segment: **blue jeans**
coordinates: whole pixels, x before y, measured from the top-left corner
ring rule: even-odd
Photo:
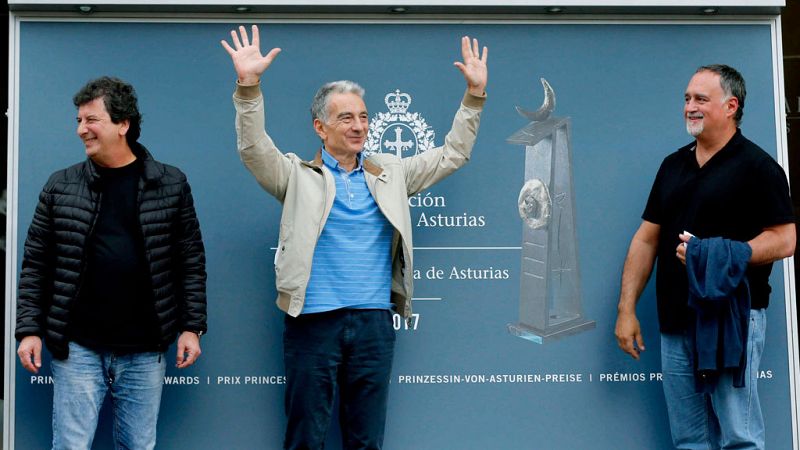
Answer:
[[[54,385],[53,418],[53,450],[87,450],[91,448],[101,407],[107,392],[111,392],[113,411],[113,433],[116,450],[129,449],[134,450],[155,448],[156,428],[166,364],[164,354],[160,352],[148,352],[117,355],[113,352],[95,351],[72,342],[69,346],[69,357],[65,360],[51,360]]]
[[[766,309],[751,310],[747,344],[747,373],[744,387],[734,388],[732,375],[729,371],[721,375],[713,394],[696,393],[690,338],[684,334],[661,334],[661,351],[664,392],[667,406],[673,443],[677,449],[765,449],[764,424],[757,389],[757,376],[765,339]]]
[[[344,450],[377,450],[382,448],[386,416],[387,401],[395,338],[391,311],[375,309],[340,309],[327,312],[300,315],[297,319],[286,315],[284,337],[284,356],[287,379],[285,405],[288,422],[283,448],[295,450],[319,450],[323,448],[330,423],[336,391],[339,393],[339,416]]]

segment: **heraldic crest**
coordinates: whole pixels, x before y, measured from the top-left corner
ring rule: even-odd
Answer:
[[[385,103],[389,111],[377,113],[370,122],[369,131],[365,145],[366,154],[383,153],[393,153],[399,157],[412,156],[426,151],[434,147],[434,131],[419,113],[408,111],[412,100],[410,94],[404,93],[398,89],[385,95]]]

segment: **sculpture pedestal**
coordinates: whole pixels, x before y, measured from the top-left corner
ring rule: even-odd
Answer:
[[[576,318],[559,326],[553,326],[546,330],[541,330],[531,326],[521,323],[508,324],[508,330],[510,334],[533,342],[539,344],[543,344],[559,338],[579,333],[583,331],[595,328],[596,322],[580,318]]]

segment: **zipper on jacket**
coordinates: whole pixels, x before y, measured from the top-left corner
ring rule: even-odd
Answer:
[[[315,248],[321,234],[324,228],[323,220],[325,215],[324,206],[323,208],[321,216],[319,223],[320,223],[317,236],[315,243]],[[324,198],[327,202],[327,181],[325,171],[322,167],[320,169],[323,180],[324,191],[323,189]],[[334,201],[335,203],[335,198]]]
[[[146,247],[143,226],[141,220],[141,213],[142,197],[144,189],[144,183],[146,182],[140,180],[137,193],[137,206],[136,217],[138,226],[138,230],[140,233],[141,242],[146,264],[147,278],[149,285],[149,291],[153,290],[152,282],[151,261],[151,256],[149,251]]]
[[[89,247],[88,242],[92,237],[97,220],[99,216],[103,196],[102,191],[97,193],[97,201],[95,202],[92,220],[82,249],[81,258],[81,268],[79,276],[78,286],[73,301],[79,299],[84,283],[87,264],[87,248]]]
[[[158,313],[155,309],[155,296],[153,290],[153,285],[151,267],[151,256],[149,251],[146,247],[144,232],[141,220],[141,212],[142,198],[146,181],[141,179],[137,185],[137,205],[136,218],[140,235],[142,250],[144,254],[148,286],[150,292],[153,298],[153,310],[156,320],[156,325],[158,334],[159,346],[161,346],[161,342],[165,337],[162,333],[161,323],[158,319]]]
[[[317,245],[322,232],[323,232],[324,226],[323,220],[325,215],[325,207],[323,204],[323,209],[321,213],[319,224],[318,231],[314,244],[314,248],[315,250]],[[319,168],[321,174],[323,179],[323,188],[324,186],[323,195],[326,202],[327,200],[327,182],[324,168]],[[311,266],[313,266],[313,252],[312,257]],[[309,281],[310,279],[310,269],[309,271]]]
[[[373,191],[369,189],[371,183],[367,182],[368,189],[380,211],[393,228],[397,233],[399,237],[398,242],[400,248],[399,251],[399,256],[401,264],[401,274],[405,274],[405,269],[404,246],[405,241],[402,234],[399,230],[391,221],[385,212],[381,204],[378,200],[377,197]],[[376,180],[379,178],[375,176]]]
[[[367,182],[368,189],[379,209],[386,219],[398,234],[398,256],[401,267],[401,274],[404,280],[403,284],[405,289],[405,275],[406,271],[405,254],[404,247],[405,249],[405,241],[403,236],[397,227],[393,224],[384,211],[382,206],[374,192],[369,189],[371,183]],[[407,296],[404,306],[407,309],[411,301],[411,297]],[[405,318],[407,326],[411,326],[411,316]],[[406,311],[398,311],[402,318]],[[391,301],[391,291],[390,293],[390,303]],[[375,177],[377,181],[379,177]]]
[[[323,203],[323,208],[320,219],[319,223],[318,232],[314,242],[314,249],[316,249],[320,236],[324,228],[323,220],[325,215],[325,207]],[[323,167],[319,167],[314,169],[319,171],[323,179],[323,196],[326,202],[327,200],[327,185],[325,171]],[[306,292],[310,279],[311,272],[313,265],[313,251],[312,256],[309,266],[308,277],[306,281]],[[284,246],[282,243],[281,246],[278,250],[280,252]],[[305,304],[305,291],[303,297],[303,304]],[[291,305],[292,299],[290,299],[290,309]]]

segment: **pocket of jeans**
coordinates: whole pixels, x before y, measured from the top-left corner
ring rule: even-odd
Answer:
[[[766,317],[765,313],[763,309],[757,310],[751,310],[749,325],[751,329],[760,333],[764,332],[766,325]]]
[[[391,310],[384,310],[387,318],[384,322],[385,326],[384,329],[387,334],[388,339],[392,342],[396,341],[396,333],[394,325],[394,312]],[[400,316],[401,321],[405,319]]]

